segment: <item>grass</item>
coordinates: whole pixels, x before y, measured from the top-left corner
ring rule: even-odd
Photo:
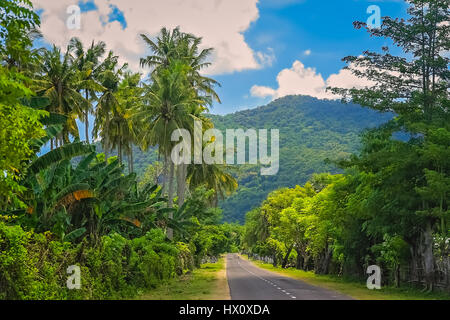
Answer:
[[[279,274],[285,276],[300,280],[312,285],[336,291],[347,295],[359,300],[450,300],[450,295],[443,292],[431,292],[433,293],[421,292],[420,290],[412,288],[402,288],[386,287],[379,290],[371,290],[367,289],[366,284],[352,280],[332,275],[317,275],[312,272],[306,272],[301,270],[276,268],[271,264],[267,264],[263,262],[251,260],[253,263],[259,267]],[[247,257],[241,256],[244,259],[248,260]]]
[[[205,264],[191,273],[182,276],[158,287],[140,298],[142,300],[230,300],[230,297],[228,285],[226,277],[226,261],[223,257],[215,264]]]

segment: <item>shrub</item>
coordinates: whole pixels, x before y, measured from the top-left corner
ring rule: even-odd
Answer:
[[[26,232],[19,226],[8,226],[0,221],[0,299],[50,299],[54,300],[69,299],[115,299],[134,296],[182,273],[193,268],[193,262],[192,249],[183,243],[174,244],[167,241],[163,232],[158,229],[152,230],[143,237],[129,240],[118,234],[113,234],[103,237],[99,245],[90,247],[86,241],[76,246],[70,243],[63,243],[52,240],[53,236],[49,233],[41,234],[30,232]],[[68,277],[66,270],[71,265],[79,265],[81,270],[81,290],[67,290],[66,282]]]

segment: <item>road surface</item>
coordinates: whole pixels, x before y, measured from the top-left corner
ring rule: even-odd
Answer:
[[[351,298],[339,293],[310,285],[304,282],[287,277],[281,276],[275,273],[259,268],[252,263],[239,257],[237,254],[231,254],[227,256],[227,276],[232,300],[351,300]]]

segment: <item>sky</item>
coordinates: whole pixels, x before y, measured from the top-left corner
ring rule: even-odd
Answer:
[[[221,104],[215,103],[210,112],[217,114],[226,114],[267,104],[272,100],[291,94],[303,94],[325,99],[339,98],[324,90],[327,86],[360,87],[370,83],[354,77],[344,68],[343,57],[351,55],[359,55],[366,50],[379,50],[382,46],[391,44],[387,40],[371,38],[367,31],[354,29],[353,21],[367,21],[374,12],[367,12],[370,6],[377,5],[382,16],[405,17],[406,5],[404,1],[393,0],[102,0],[33,0],[34,6],[41,17],[42,23],[41,28],[46,46],[53,43],[64,48],[72,37],[77,36],[88,46],[92,41],[104,41],[111,50],[121,57],[121,63],[128,62],[131,70],[145,74],[148,70],[139,68],[139,58],[150,54],[139,36],[142,32],[154,38],[162,27],[173,28],[180,25],[181,30],[203,38],[203,46],[215,48],[211,58],[212,66],[204,73],[219,81],[222,86],[216,89],[222,100]],[[71,8],[74,4],[81,8],[80,29],[69,28],[66,21],[74,21]]]

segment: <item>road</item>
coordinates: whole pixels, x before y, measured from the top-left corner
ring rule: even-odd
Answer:
[[[351,300],[351,298],[339,293],[310,285],[304,282],[287,277],[259,268],[252,263],[239,257],[237,254],[231,254],[227,256],[227,276],[232,300]]]

